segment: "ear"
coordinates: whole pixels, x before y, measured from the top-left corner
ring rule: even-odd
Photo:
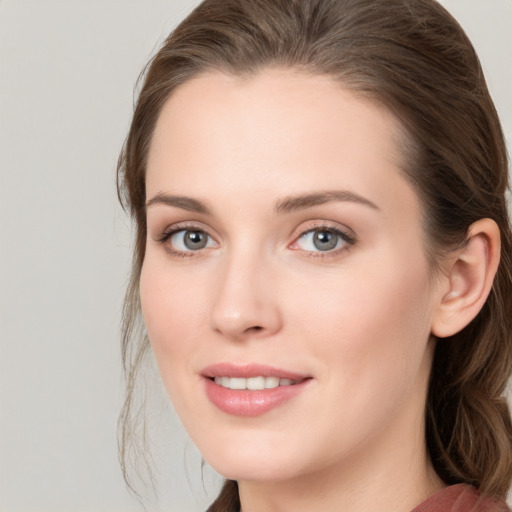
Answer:
[[[435,309],[432,325],[432,334],[441,338],[456,334],[471,322],[477,315],[483,306],[490,292],[500,259],[500,232],[498,226],[492,219],[484,218],[474,223],[470,226],[466,245],[449,260],[446,274],[443,276],[440,292],[440,301]]]

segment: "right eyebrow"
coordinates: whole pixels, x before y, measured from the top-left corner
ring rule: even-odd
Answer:
[[[205,214],[211,213],[205,204],[197,200],[184,196],[176,196],[163,193],[158,193],[147,201],[145,205],[146,209],[151,206],[157,204],[171,206],[198,213]]]
[[[363,205],[379,211],[379,208],[377,205],[368,199],[354,192],[347,190],[327,190],[303,195],[289,196],[282,199],[278,202],[275,209],[277,213],[288,213],[294,211],[310,208],[314,206],[321,205],[333,201],[351,202]]]

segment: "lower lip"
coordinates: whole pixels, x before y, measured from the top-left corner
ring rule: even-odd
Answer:
[[[251,417],[261,415],[281,405],[301,393],[310,381],[310,378],[296,384],[285,386],[279,386],[275,388],[259,390],[233,390],[219,385],[209,378],[205,378],[206,389],[206,393],[211,402],[219,409],[224,412],[233,415]]]

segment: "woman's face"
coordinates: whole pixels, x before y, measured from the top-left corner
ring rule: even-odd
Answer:
[[[247,80],[217,73],[205,74],[181,86],[167,102],[159,118],[150,149],[147,171],[147,246],[140,284],[143,314],[163,382],[184,425],[208,462],[224,476],[240,480],[273,481],[303,476],[324,470],[384,463],[391,456],[416,454],[424,448],[423,413],[432,353],[431,326],[439,298],[438,287],[431,281],[425,251],[418,197],[399,170],[400,150],[395,122],[383,109],[352,94],[327,78],[285,70],[267,70]]]

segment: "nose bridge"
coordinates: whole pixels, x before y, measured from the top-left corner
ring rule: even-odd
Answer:
[[[212,309],[212,326],[214,330],[218,331],[231,338],[240,338],[250,334],[267,335],[276,332],[280,326],[280,316],[275,287],[273,286],[270,266],[263,252],[250,243],[240,243],[226,251],[221,270],[218,275],[217,292]]]

